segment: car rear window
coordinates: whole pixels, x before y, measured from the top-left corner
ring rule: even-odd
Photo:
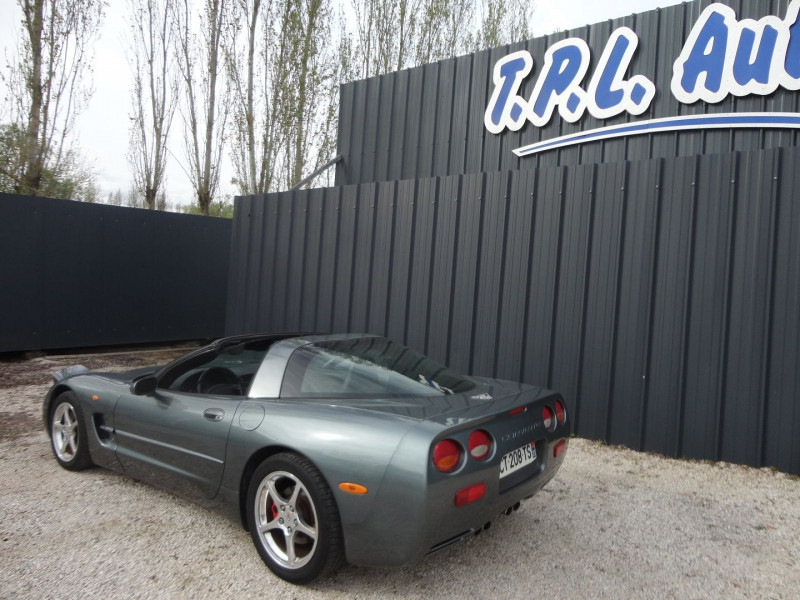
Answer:
[[[472,381],[429,358],[402,345],[383,338],[357,338],[344,340],[319,342],[303,346],[294,352],[288,363],[281,392],[282,397],[360,397],[437,396],[465,392],[475,387]]]

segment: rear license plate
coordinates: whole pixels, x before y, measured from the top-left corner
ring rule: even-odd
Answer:
[[[535,462],[537,456],[534,442],[530,443],[510,452],[503,456],[500,462],[500,478],[503,478],[520,469]]]

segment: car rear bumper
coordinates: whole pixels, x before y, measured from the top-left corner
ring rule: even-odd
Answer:
[[[566,447],[556,458],[553,451],[559,439],[537,441],[537,462],[527,467],[524,477],[512,487],[501,492],[504,483],[499,476],[499,466],[495,464],[480,471],[453,477],[428,485],[421,498],[410,481],[406,490],[392,494],[380,493],[368,518],[349,528],[345,522],[345,539],[347,560],[352,564],[368,566],[401,566],[417,562],[427,555],[444,549],[476,533],[501,514],[512,509],[521,501],[534,495],[555,476],[565,457]],[[483,483],[486,490],[481,498],[462,506],[455,506],[455,495],[460,490]]]

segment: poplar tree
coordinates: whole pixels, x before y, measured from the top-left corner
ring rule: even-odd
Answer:
[[[224,72],[223,39],[232,22],[232,4],[224,0],[205,0],[199,18],[192,14],[192,3],[188,0],[177,2],[175,22],[177,29],[177,55],[182,87],[182,101],[179,109],[183,117],[184,131],[184,143],[188,165],[186,170],[194,190],[200,214],[208,215],[210,206],[219,189],[220,165],[225,147],[225,135],[230,106]]]
[[[14,58],[2,78],[6,94],[11,123],[5,125],[4,139],[13,141],[14,147],[5,149],[3,153],[14,158],[15,164],[3,165],[3,176],[15,193],[38,196],[45,190],[52,195],[90,191],[93,186],[91,172],[82,166],[79,153],[71,145],[71,133],[77,116],[86,105],[92,94],[90,61],[92,45],[96,38],[103,16],[104,3],[100,0],[17,0],[22,13],[22,35]]]
[[[131,128],[127,158],[132,170],[134,188],[142,196],[144,207],[152,210],[157,208],[159,195],[163,190],[169,134],[178,98],[178,82],[175,70],[175,27],[171,24],[175,9],[173,0],[129,0],[129,22],[132,36],[128,52],[128,59],[133,75]]]

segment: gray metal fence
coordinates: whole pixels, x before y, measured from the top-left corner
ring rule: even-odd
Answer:
[[[230,249],[231,220],[58,200],[0,194],[0,352],[155,342],[215,337],[223,335]]]
[[[668,455],[727,460],[800,473],[800,213],[798,149],[777,149],[744,153],[499,172],[357,185],[236,199],[227,326],[229,334],[256,330],[361,331],[388,335],[423,351],[463,372],[528,381],[560,390],[574,410],[577,434]]]

